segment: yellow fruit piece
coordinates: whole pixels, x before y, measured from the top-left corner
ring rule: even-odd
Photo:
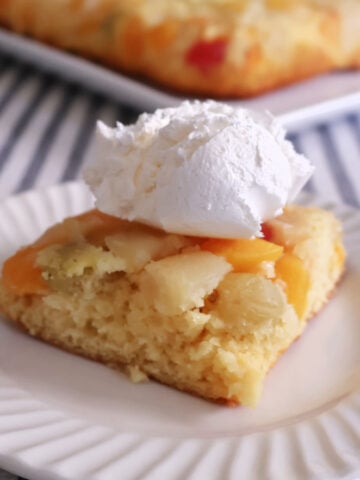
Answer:
[[[237,239],[233,240],[221,239],[209,239],[201,244],[201,249],[209,251],[217,255],[222,256],[231,264],[236,272],[251,272],[262,262],[266,261],[268,262],[275,261],[280,258],[283,253],[283,247],[259,238],[253,239]]]
[[[307,305],[307,297],[310,285],[310,278],[309,273],[306,269],[301,259],[295,255],[290,253],[286,253],[276,262],[275,269],[276,278],[281,280],[284,283],[288,301],[294,308],[299,318],[302,318],[305,312]]]

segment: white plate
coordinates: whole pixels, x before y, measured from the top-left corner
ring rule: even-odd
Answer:
[[[230,408],[213,404],[153,382],[134,386],[121,374],[103,366],[69,354],[31,338],[7,323],[0,322],[0,466],[35,480],[65,479],[69,480],[204,479],[288,480],[357,478],[360,473],[360,294],[360,212],[349,207],[315,202],[333,210],[344,223],[346,245],[349,255],[346,274],[330,303],[309,325],[304,335],[280,359],[267,378],[263,398],[256,409]],[[10,198],[0,205],[0,251],[3,259],[21,245],[34,239],[45,227],[67,215],[77,213],[91,206],[91,200],[85,187],[77,182]]]
[[[175,105],[185,98],[178,96],[161,89],[123,75],[81,58],[20,36],[0,28],[0,49],[4,51],[36,64],[45,69],[55,72],[63,77],[76,81],[92,89],[114,97],[121,101],[135,105],[142,110]],[[360,71],[334,73],[321,76],[253,99],[240,101],[228,101],[235,106],[242,106],[262,110],[266,109],[279,117],[290,131],[318,121],[352,110],[360,105]]]

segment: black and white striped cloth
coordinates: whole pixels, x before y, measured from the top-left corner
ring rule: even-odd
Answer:
[[[139,113],[98,95],[87,92],[74,84],[62,82],[51,75],[38,72],[27,66],[0,55],[0,200],[7,196],[27,189],[41,187],[78,178],[85,160],[89,155],[93,146],[93,133],[96,120],[100,118],[110,124],[114,124],[117,118],[127,122],[133,121]]]
[[[116,119],[129,123],[137,117],[138,112],[108,99],[84,90],[80,87],[70,83],[66,83],[49,74],[41,73],[28,66],[0,54],[0,200],[11,194],[32,188],[36,188],[79,178],[83,165],[93,149],[93,133],[96,120],[100,118],[109,124],[114,124]],[[342,118],[291,134],[290,137],[297,149],[309,156],[316,166],[316,172],[306,188],[312,192],[357,206],[360,206],[360,109]]]
[[[51,75],[40,72],[5,55],[0,54],[0,201],[9,195],[29,189],[42,187],[79,178],[84,164],[91,155],[94,144],[94,129],[96,120],[100,118],[109,124],[114,124],[117,119],[129,124],[137,118],[138,112],[116,102],[87,91],[77,85],[65,82]],[[329,119],[327,123],[323,123],[309,129],[293,132],[289,136],[298,150],[306,154],[316,166],[316,172],[305,188],[323,197],[350,204],[356,207],[360,207],[360,108],[348,115],[336,120]],[[18,478],[0,470],[0,480],[14,480]]]

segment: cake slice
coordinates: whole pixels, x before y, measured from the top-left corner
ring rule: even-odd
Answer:
[[[168,88],[181,93],[204,97],[237,98],[251,97],[328,71],[360,67],[360,1],[354,0],[131,0],[0,0],[0,23],[7,28],[59,48],[100,62],[116,70],[141,76],[158,84],[164,94]],[[50,20],[56,18],[56,28]]]
[[[328,299],[343,271],[344,259],[340,225],[332,214],[321,209],[287,205],[282,215],[263,225],[264,238],[231,240],[209,239],[168,233],[140,224],[119,219],[95,210],[69,219],[51,228],[33,244],[22,249],[4,263],[0,283],[0,309],[7,318],[16,322],[31,334],[64,349],[127,371],[135,382],[150,377],[170,386],[216,401],[253,406],[258,402],[266,373],[280,356],[303,331],[308,319],[318,312]]]

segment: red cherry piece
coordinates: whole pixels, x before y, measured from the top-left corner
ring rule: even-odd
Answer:
[[[228,44],[228,40],[223,38],[217,38],[219,39],[209,40],[210,41],[201,40],[194,43],[189,49],[186,54],[186,62],[196,67],[204,73],[206,73],[211,69],[222,63],[224,61],[226,50]]]
[[[264,222],[261,226],[261,229],[263,234],[263,238],[268,241],[271,241],[273,235],[272,228],[269,224],[265,223]]]

